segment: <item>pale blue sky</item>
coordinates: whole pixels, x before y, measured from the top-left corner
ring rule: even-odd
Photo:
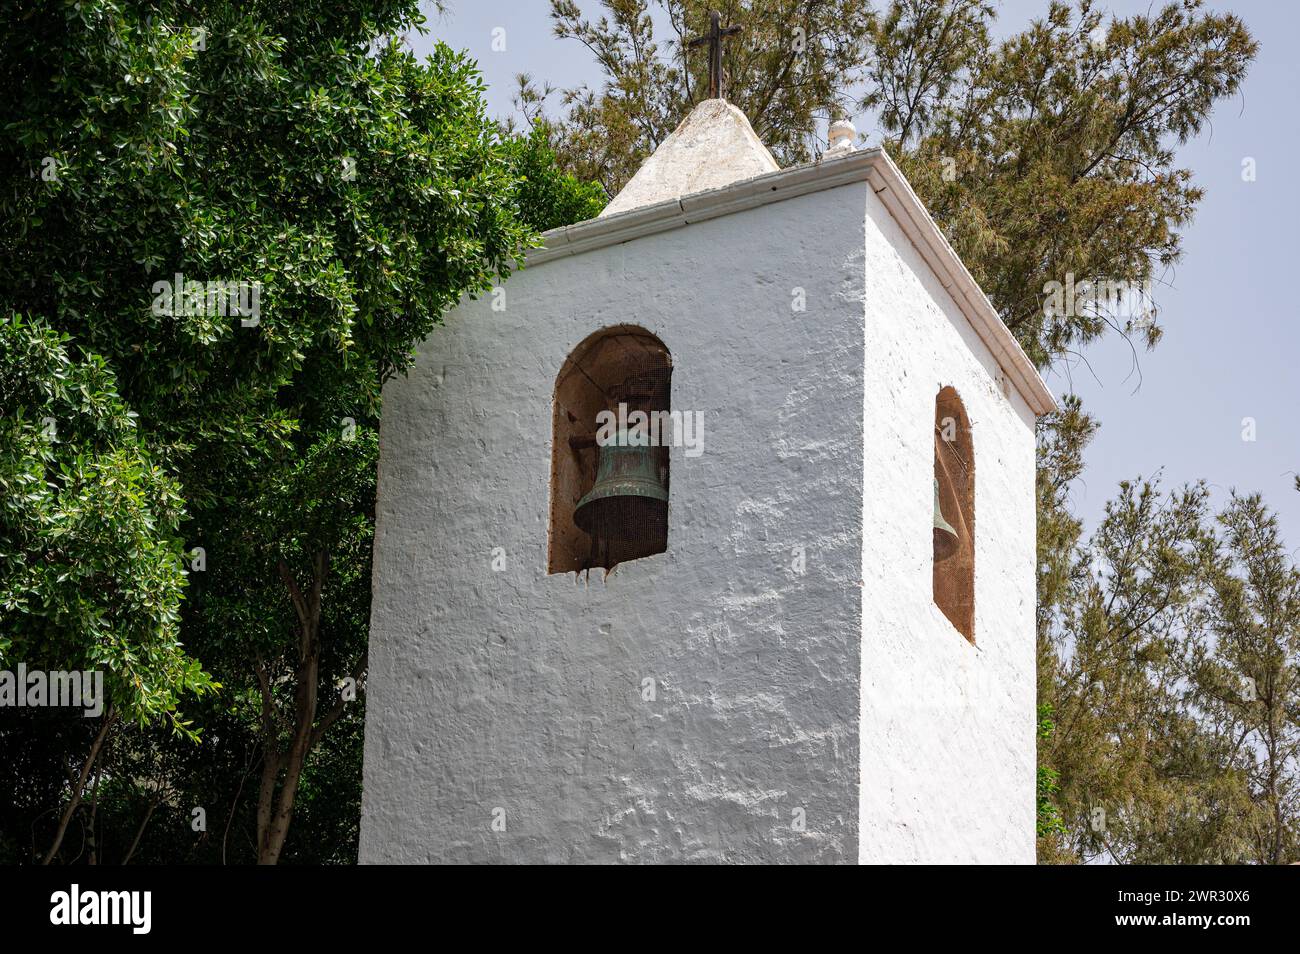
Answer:
[[[1260,53],[1240,95],[1220,104],[1203,136],[1180,149],[1179,164],[1191,169],[1207,194],[1184,237],[1185,257],[1153,292],[1166,334],[1154,352],[1139,352],[1140,385],[1129,346],[1117,337],[1086,350],[1087,365],[1054,368],[1047,381],[1057,395],[1074,390],[1103,425],[1088,453],[1086,473],[1075,495],[1075,510],[1093,527],[1119,480],[1163,469],[1167,486],[1204,477],[1220,500],[1229,488],[1260,492],[1279,516],[1285,538],[1300,556],[1300,499],[1290,474],[1300,469],[1300,404],[1293,381],[1300,356],[1300,310],[1290,289],[1297,270],[1294,236],[1300,197],[1295,164],[1300,155],[1300,114],[1295,105],[1300,92],[1300,4],[1275,0],[1231,0],[1210,5],[1240,15],[1260,43]],[[489,108],[496,116],[509,116],[515,75],[523,71],[559,86],[601,83],[601,75],[583,46],[552,36],[546,0],[449,0],[447,13],[430,17],[431,37],[412,38],[415,50],[425,52],[435,37],[476,57],[487,84]],[[1012,32],[1046,10],[1047,0],[1002,0],[998,31]],[[1160,6],[1147,0],[1114,0],[1099,5],[1122,17]],[[1258,439],[1242,441],[1242,419],[1255,418]],[[1242,160],[1255,159],[1256,181],[1242,181]],[[870,143],[880,138],[868,119],[857,124]],[[505,51],[493,51],[493,30],[504,28]]]

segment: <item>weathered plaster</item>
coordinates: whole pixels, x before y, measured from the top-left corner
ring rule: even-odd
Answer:
[[[1034,416],[1016,390],[999,386],[999,367],[873,192],[866,208],[864,304],[866,316],[864,503],[860,859],[864,862],[1034,862],[1035,817],[1035,561]],[[932,600],[931,553],[933,430],[936,394],[945,384],[956,387],[971,421],[976,480],[976,645],[969,645]]]
[[[362,861],[855,861],[857,853],[863,326],[862,301],[863,183],[526,269],[506,283],[507,311],[492,312],[489,298],[463,305],[425,342],[413,372],[385,389],[368,695]],[[673,352],[673,408],[704,411],[705,453],[694,459],[673,448],[668,552],[621,565],[608,578],[545,574],[552,387],[569,350],[599,327],[636,323],[658,336]],[[793,286],[805,288],[808,311],[791,311]],[[494,807],[505,808],[506,833],[490,829]],[[792,571],[796,545],[807,551],[807,573]],[[657,680],[657,702],[641,701],[645,678]],[[507,553],[506,571],[490,570],[494,546]],[[806,812],[807,832],[791,828],[796,808]]]
[[[779,166],[758,137],[743,112],[722,98],[701,101],[648,159],[601,213],[603,217],[686,195],[722,187],[731,183],[778,170]]]
[[[364,861],[1033,861],[1033,415],[1015,389],[1001,387],[999,365],[865,180],[548,261],[509,279],[505,312],[491,311],[491,297],[459,306],[423,345],[413,372],[385,387],[360,859]],[[568,352],[594,330],[633,323],[655,334],[673,351],[673,408],[704,411],[705,454],[695,459],[673,450],[668,551],[591,578],[546,574],[552,386]],[[972,421],[977,462],[977,647],[969,646],[932,603],[930,556],[933,399],[944,383],[957,387]],[[657,700],[642,701],[643,679],[657,680]],[[504,808],[506,831],[492,830],[493,808]],[[506,551],[506,570],[491,570],[495,547]],[[796,287],[806,296],[806,312],[791,310]],[[794,572],[796,546],[806,553],[806,572]],[[805,812],[806,832],[792,826],[795,809]]]

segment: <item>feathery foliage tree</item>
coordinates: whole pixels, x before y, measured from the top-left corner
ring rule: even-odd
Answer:
[[[705,58],[683,49],[685,40],[703,33],[714,5],[745,39],[723,48],[728,98],[744,110],[782,165],[817,155],[819,122],[855,106],[877,119],[884,143],[1021,345],[1041,368],[1068,359],[1108,333],[1154,348],[1162,332],[1150,290],[1181,253],[1181,236],[1203,195],[1190,170],[1177,166],[1176,148],[1202,131],[1215,105],[1238,91],[1258,47],[1239,17],[1207,10],[1199,0],[1168,3],[1140,17],[1108,17],[1089,0],[1045,3],[1045,15],[1004,39],[994,39],[995,5],[985,0],[893,0],[875,12],[864,2],[793,3],[780,0],[604,0],[605,16],[591,21],[565,0],[552,0],[555,33],[586,46],[606,75],[603,88],[557,91],[521,76],[517,104],[527,120],[549,138],[562,165],[616,192],[705,92]],[[1070,508],[1070,493],[1097,425],[1075,397],[1066,397],[1059,412],[1040,424],[1038,480],[1039,811],[1040,855],[1044,860],[1191,861],[1296,860],[1292,715],[1300,704],[1284,651],[1300,619],[1283,594],[1289,564],[1266,544],[1269,516],[1257,500],[1248,519],[1236,503],[1213,522],[1203,486],[1165,492],[1154,481],[1125,482],[1090,540]],[[1052,283],[1101,279],[1141,294],[1062,309],[1047,292]],[[1243,710],[1208,693],[1246,673],[1271,693]],[[672,31],[662,44],[653,28],[666,20]]]
[[[604,0],[605,14],[595,21],[586,17],[574,0],[551,0],[555,36],[583,44],[608,77],[603,89],[557,89],[521,74],[515,103],[529,123],[545,133],[562,167],[581,180],[599,182],[612,197],[698,101],[708,96],[707,50],[687,51],[688,41],[707,32],[710,10],[718,8],[727,22],[741,24],[743,32],[723,46],[727,98],[745,112],[759,136],[784,166],[814,158],[816,122],[848,107],[847,90],[863,75],[869,56],[874,18],[867,0],[758,0],[744,3],[697,0]],[[671,31],[665,44],[656,38],[652,7]],[[559,98],[560,109],[549,111],[551,100]]]

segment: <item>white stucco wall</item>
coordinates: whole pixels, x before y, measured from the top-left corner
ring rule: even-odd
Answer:
[[[875,194],[867,204],[864,302],[866,306],[864,506],[860,859],[865,863],[1034,863],[1035,715],[1035,587],[1034,416],[1013,388],[1003,395],[996,363]],[[956,388],[970,419],[975,460],[975,646],[970,645],[932,602],[932,535],[935,397],[945,384]]]
[[[862,183],[770,205],[524,270],[505,283],[507,311],[492,312],[489,298],[463,305],[426,341],[411,376],[388,384],[384,396],[360,853],[361,861],[855,861],[857,846],[863,330],[862,291],[863,206],[868,187]],[[589,578],[546,574],[552,389],[569,351],[595,330],[634,323],[661,337],[673,354],[672,406],[704,412],[704,454],[692,460],[673,448],[668,551]],[[806,548],[807,573],[792,571],[794,546]],[[792,288],[805,289],[807,312],[792,312]],[[507,571],[490,570],[494,547],[507,551]],[[657,701],[642,702],[641,683],[657,679]],[[491,830],[493,808],[505,809],[506,832]],[[806,832],[792,828],[793,810],[804,809]]]
[[[525,269],[505,283],[507,310],[492,312],[489,298],[461,305],[424,344],[412,374],[385,387],[360,853],[361,861],[1033,861],[1033,417],[1018,396],[1000,393],[988,354],[865,182],[810,194]],[[705,454],[694,460],[673,449],[668,552],[590,576],[546,575],[552,386],[565,357],[593,330],[630,322],[659,335],[674,355],[673,408],[704,411]],[[943,383],[956,386],[971,417],[977,461],[977,648],[971,647],[931,603],[930,527],[934,397]],[[644,678],[657,680],[657,701],[641,701]],[[494,547],[505,548],[507,570],[491,571]],[[793,572],[794,547],[806,550],[806,573]],[[506,832],[492,831],[493,808],[504,808]],[[791,311],[794,288],[804,289],[807,311]],[[795,809],[805,812],[806,832],[791,826]]]

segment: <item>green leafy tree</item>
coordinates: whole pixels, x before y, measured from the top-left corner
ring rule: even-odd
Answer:
[[[1056,835],[1065,834],[1066,830],[1060,818],[1060,812],[1054,800],[1059,789],[1058,780],[1060,774],[1041,762],[1037,770],[1036,793],[1036,835],[1041,839]],[[1038,716],[1037,737],[1040,743],[1050,739],[1055,727],[1052,718],[1052,709],[1050,705],[1040,704],[1038,708]]]
[[[545,128],[537,127],[524,136],[512,137],[505,143],[518,182],[516,198],[522,219],[538,231],[544,231],[596,217],[608,201],[604,191],[596,181],[585,181],[560,169]]]
[[[0,591],[5,602],[3,659],[38,659],[45,665],[109,667],[111,711],[95,734],[45,732],[45,741],[81,746],[78,777],[51,793],[61,822],[35,856],[60,861],[69,821],[97,819],[101,858],[160,857],[148,825],[164,818],[201,837],[184,849],[189,857],[213,858],[211,833],[190,828],[187,806],[204,805],[235,827],[252,811],[251,857],[270,864],[282,858],[292,816],[316,750],[340,721],[360,719],[360,704],[343,713],[336,681],[364,672],[377,415],[382,381],[406,367],[413,349],[452,304],[503,279],[542,226],[599,210],[593,190],[550,168],[544,142],[503,137],[485,115],[480,79],[471,61],[440,44],[423,63],[386,38],[422,25],[414,0],[273,4],[24,0],[0,10],[0,223],[0,314],[5,315],[0,372],[22,400],[6,401],[0,479],[21,491],[3,512]],[[229,734],[211,750],[152,731],[161,715],[194,734],[174,711],[187,693],[193,710]],[[228,790],[196,762],[208,757],[259,777],[250,794]],[[126,839],[103,828],[111,817],[139,835]],[[237,828],[221,847],[244,851],[246,833]],[[199,792],[182,774],[194,771],[212,786]],[[358,777],[360,749],[352,745],[347,771]],[[349,743],[361,737],[355,723],[338,730]],[[57,440],[39,430],[52,416]]]
[[[58,813],[49,860],[60,846],[111,729],[123,721],[140,725],[164,718],[176,734],[194,740],[196,730],[176,712],[181,696],[211,691],[215,684],[181,645],[178,604],[184,583],[178,527],[182,513],[180,486],[152,458],[103,358],[70,354],[68,337],[13,314],[0,323],[0,404],[6,411],[0,427],[0,664],[22,661],[32,670],[99,671],[105,678],[98,729],[88,737],[64,725],[41,737],[47,742],[75,738],[79,749],[63,768],[73,780],[68,801]],[[30,783],[16,778],[12,791],[30,793]]]
[[[210,683],[180,645],[178,602],[184,584],[178,528],[183,510],[179,484],[153,461],[102,357],[73,358],[67,338],[44,325],[13,316],[0,323],[0,400],[8,413],[0,421],[0,602],[0,659],[56,664],[46,668],[99,669],[105,672],[115,715],[143,723],[164,715],[178,731],[187,729],[175,714],[179,694],[204,690]]]

